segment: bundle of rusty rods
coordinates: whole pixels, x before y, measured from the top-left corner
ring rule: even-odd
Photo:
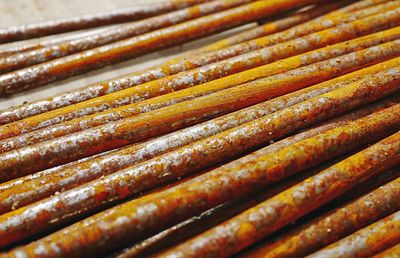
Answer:
[[[379,25],[373,22],[376,16],[360,20],[337,27],[310,34],[300,38],[281,43],[242,55],[224,60],[164,78],[139,85],[76,104],[38,115],[0,127],[1,139],[8,137],[15,136],[65,121],[102,111],[101,116],[101,122],[94,118],[90,120],[93,125],[100,125],[104,121],[108,122],[145,112],[207,94],[223,89],[231,88],[236,85],[257,79],[302,66],[358,49],[381,43],[399,38],[399,27],[378,33],[377,37],[369,35],[325,49],[317,50],[300,55],[294,56],[319,47],[353,38],[365,31],[375,30]],[[393,17],[395,23],[399,23],[400,8]],[[383,29],[388,27],[391,22],[389,18],[379,22],[384,23]],[[221,76],[230,74],[237,73],[220,79],[201,84],[200,83],[215,79]],[[118,111],[109,108],[118,108],[119,117],[112,115]],[[285,61],[286,65],[282,67],[281,61]],[[258,67],[250,71],[244,69]],[[282,60],[282,58],[293,56],[294,57]],[[1,114],[7,115],[7,110]],[[167,95],[173,91],[178,92]],[[63,127],[62,131],[67,130]],[[201,85],[192,87],[197,84]]]
[[[118,29],[112,29],[104,33],[100,33],[96,36],[91,36],[94,42],[102,43],[102,38],[114,38],[119,41],[108,44],[106,39],[100,46],[92,45],[83,39],[83,45],[90,45],[90,49],[30,67],[5,74],[0,78],[0,95],[9,94],[35,86],[45,84],[63,78],[103,67],[107,65],[142,55],[161,48],[182,43],[236,26],[248,23],[264,17],[274,12],[314,2],[319,0],[274,0],[270,1],[262,0],[257,1],[251,0],[218,0],[203,4],[216,4],[214,8],[195,6],[177,12],[182,13],[154,17],[154,21],[140,21],[132,25],[127,25]],[[234,4],[238,5],[238,3],[249,3],[212,14],[214,10],[221,10]],[[56,51],[50,49],[51,53],[61,51],[69,46],[56,46]],[[183,22],[173,25],[175,20],[179,20],[179,14],[183,17]],[[142,30],[143,34],[134,37],[129,37]],[[187,17],[191,19],[193,15],[195,19],[185,21]],[[207,10],[203,16],[201,10]],[[165,26],[169,26],[162,29],[156,30]]]
[[[177,23],[186,21],[217,12],[228,8],[237,6],[241,4],[251,2],[250,0],[219,0],[197,6],[191,7],[162,15],[127,24],[116,28],[114,27],[96,34],[65,41],[41,48],[40,50],[36,47],[34,50],[23,53],[18,53],[14,55],[9,55],[3,58],[0,68],[3,73],[12,70],[37,63],[79,52],[109,43],[142,34],[169,26]],[[198,2],[204,2],[204,0],[195,0]],[[178,6],[183,4],[176,4]]]
[[[187,7],[205,2],[207,0],[187,0],[183,1],[177,0],[169,0],[171,1],[159,2],[149,5],[134,6],[121,9],[98,13],[88,14],[82,16],[65,18],[30,24],[16,26],[0,29],[0,43],[4,43],[55,34],[77,30],[79,30],[101,26],[112,24],[144,19],[145,18]]]
[[[0,113],[0,124],[7,123],[61,107],[91,99],[120,90],[165,77],[184,71],[210,64],[231,57],[239,55],[235,63],[248,59],[250,56],[241,56],[249,51],[252,56],[263,53],[251,52],[278,43],[290,40],[340,24],[347,20],[357,19],[346,13],[342,15],[327,15],[328,17],[321,17],[307,23],[296,26],[281,33],[273,33],[287,27],[278,25],[280,21],[275,22],[278,24],[271,24],[272,29],[267,29],[264,33],[272,35],[252,41],[247,42],[218,50],[212,51],[205,56],[195,56],[191,58],[185,57],[172,60],[163,64],[144,71],[138,72],[119,78],[95,84],[82,89],[50,98],[45,100],[4,111]],[[39,83],[44,82],[39,78],[37,80],[32,77],[33,68],[38,66],[21,70],[17,73],[11,73],[0,76],[0,88],[6,90],[19,81],[15,76],[19,74],[21,75],[21,71],[27,71],[30,75],[25,77],[24,85]],[[204,71],[200,70],[197,75],[184,80],[189,85],[197,84],[220,77],[227,73],[234,73],[235,71],[226,71],[232,64],[228,63],[229,66],[220,72],[213,72],[214,66],[209,67],[210,71]],[[143,99],[155,96],[156,92],[135,93],[130,93],[131,98],[125,97],[115,103],[126,104],[132,102],[136,102]],[[367,12],[363,9],[353,15],[363,17],[372,13],[375,13],[376,9],[386,10],[384,2],[382,5],[374,6],[367,8]],[[383,22],[384,18],[376,15],[375,23]],[[247,67],[253,67],[260,64],[248,64]],[[103,109],[108,108],[110,104],[106,105],[102,105]],[[313,15],[306,15],[306,19],[313,17]],[[297,23],[291,23],[287,26],[295,25]],[[262,59],[257,62],[266,63]],[[60,65],[67,64],[64,62],[60,62]],[[261,33],[253,36],[262,36]],[[399,14],[391,14],[391,17]],[[27,83],[26,79],[32,81]],[[397,21],[396,17],[391,18]],[[399,4],[397,1],[393,4]]]
[[[180,44],[246,24],[252,24],[221,39],[188,51],[158,65],[41,100],[0,111],[0,257],[91,257],[97,255],[115,257],[323,257],[398,257],[400,253],[400,0],[213,0],[171,0],[120,10],[0,29],[0,42],[7,42],[84,29],[93,29],[33,43],[3,48],[0,52],[0,95],[4,96],[39,86],[164,48]]]

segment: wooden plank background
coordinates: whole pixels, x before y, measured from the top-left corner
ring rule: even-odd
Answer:
[[[162,51],[158,51],[145,56],[111,66],[65,80],[13,95],[10,97],[0,99],[0,110],[10,107],[37,100],[87,85],[96,82],[116,77],[120,75],[144,69],[158,64],[171,57],[186,51],[227,36],[250,27],[255,26],[255,24],[250,24],[232,30],[202,39],[180,46],[167,49]],[[0,27],[4,27],[21,24],[65,17],[73,16],[100,11],[104,11],[143,4],[149,4],[164,1],[162,0],[0,0]],[[21,41],[13,43],[0,45],[0,49],[20,44],[37,41],[37,39],[26,41]],[[47,38],[52,38],[57,36],[44,37]]]

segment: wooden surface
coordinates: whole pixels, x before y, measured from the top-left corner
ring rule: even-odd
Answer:
[[[101,69],[42,87],[16,94],[10,97],[0,99],[0,109],[4,109],[11,106],[20,105],[27,101],[29,102],[42,99],[63,92],[82,87],[89,84],[150,67],[162,62],[164,60],[200,45],[203,45],[249,27],[254,26],[254,24],[250,24],[236,29],[180,46],[157,52],[138,58]],[[143,4],[149,4],[164,1],[162,0],[0,0],[0,27],[4,27],[21,24],[65,17],[73,16],[100,11],[104,11],[136,5]],[[22,44],[25,42],[37,41],[37,39],[27,41],[23,41],[7,44],[0,45],[1,49],[9,46]],[[52,38],[57,36],[45,37]]]

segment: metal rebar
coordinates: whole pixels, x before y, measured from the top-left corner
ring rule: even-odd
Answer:
[[[163,254],[164,258],[170,255],[176,257],[221,257],[230,256],[266,236],[333,199],[363,181],[386,168],[400,163],[400,131],[389,137],[339,163],[338,163],[316,175],[254,207],[178,246]],[[330,257],[337,257],[356,255],[355,250],[361,250],[373,252],[375,246],[385,245],[384,236],[381,241],[375,241],[370,245],[353,245],[349,242],[341,241],[344,245],[340,245],[324,253]],[[388,234],[394,237],[398,237],[400,233],[399,215],[393,217],[397,226],[389,228],[380,227],[382,235]],[[313,257],[326,257],[322,250]],[[394,240],[388,236],[387,240]]]
[[[279,138],[304,126],[378,99],[399,89],[397,75],[400,75],[399,68],[393,68],[379,77],[371,78],[322,95],[214,136],[173,151],[79,187],[66,191],[47,199],[13,211],[0,216],[0,237],[2,246],[9,244],[56,224],[63,220],[112,201],[130,196],[135,193],[151,189],[159,185],[186,175],[211,164],[233,156],[239,152],[264,144],[270,140]],[[62,250],[68,252],[79,246],[79,251],[84,253],[86,248],[90,249],[97,245],[91,241],[102,243],[97,237],[107,237],[107,245],[121,244],[125,241],[140,236],[139,230],[151,231],[154,227],[167,226],[173,220],[187,218],[195,212],[200,212],[236,197],[250,193],[266,185],[280,180],[294,173],[367,143],[385,136],[399,129],[399,123],[397,114],[400,109],[400,103],[382,111],[294,144],[274,153],[265,155],[265,161],[248,163],[243,166],[234,167],[232,172],[222,169],[210,172],[165,191],[143,198],[139,198],[137,202],[154,207],[151,211],[144,208],[147,212],[131,213],[136,204],[133,200],[109,211],[115,216],[120,216],[116,209],[129,210],[129,214],[123,214],[127,219],[114,225],[124,225],[124,232],[109,226],[99,229],[95,223],[89,223],[95,228],[79,226],[79,241],[75,241],[71,231],[67,234],[69,239],[61,238],[56,234],[49,235],[44,241],[61,241],[69,247]],[[107,219],[101,213],[93,217],[102,217],[101,224],[107,223]],[[152,222],[148,225],[147,215]],[[105,235],[103,229],[110,230]],[[145,217],[135,219],[136,215]],[[271,168],[265,173],[266,167]],[[88,231],[89,238],[84,231]],[[85,219],[82,223],[86,225]]]
[[[325,246],[343,238],[352,233],[400,209],[400,177],[390,182],[359,198],[318,217],[310,222],[282,235],[277,239],[258,248],[255,251],[247,253],[241,257],[284,257],[305,256],[313,252],[317,251]],[[399,168],[395,171],[399,173]]]
[[[53,194],[82,184],[145,160],[149,159],[161,154],[227,130],[291,106],[303,101],[342,87],[358,80],[373,76],[377,73],[391,68],[400,65],[400,59],[395,59],[376,65],[372,66],[302,90],[273,99],[203,123],[145,142],[129,146],[120,150],[109,152],[75,162],[70,163],[10,181],[0,185],[0,209],[1,213],[20,207]]]
[[[245,44],[241,46],[235,46],[231,51],[231,48],[208,53],[206,57],[202,56],[194,57],[188,60],[180,58],[171,60],[162,65],[151,68],[147,70],[131,74],[103,82],[94,84],[82,89],[60,95],[44,100],[20,106],[21,107],[11,108],[0,113],[0,124],[7,123],[37,114],[87,100],[153,80],[175,74],[182,71],[188,70],[220,60],[257,48],[274,44],[306,35],[306,34],[325,29],[363,15],[368,15],[377,11],[377,7],[370,10],[363,10],[359,13],[344,17],[335,17],[335,19],[320,20],[316,22],[307,23],[282,33],[271,36],[263,40],[256,40]],[[141,94],[133,93],[137,98],[121,98],[111,106],[127,104],[141,100],[144,98],[154,97],[154,95]],[[200,75],[191,79],[188,77],[183,81],[191,81],[192,85],[205,82]],[[221,70],[221,73],[213,73],[209,72],[207,78],[209,80],[215,79],[228,72]],[[111,107],[107,105],[97,106],[98,112]],[[81,110],[86,114],[91,112]],[[249,58],[247,55],[242,58]],[[192,81],[197,78],[197,82]]]
[[[396,244],[400,243],[400,210],[387,217],[382,219],[367,227],[362,229],[347,237],[334,243],[315,253],[306,257],[314,258],[321,257],[370,257]],[[397,139],[398,143],[399,139]],[[399,156],[398,160],[400,160]]]
[[[75,113],[79,113],[80,109],[76,106],[63,110],[54,111],[52,115],[46,113],[41,116],[37,116],[31,119],[27,119],[4,126],[0,128],[1,135],[0,139],[5,138],[8,136],[17,135],[0,141],[0,153],[27,146],[80,131],[90,128],[137,115],[209,94],[232,87],[246,82],[280,73],[342,55],[400,38],[400,27],[395,28],[369,35],[346,42],[341,43],[275,62],[271,64],[252,69],[203,84],[178,91],[132,104],[75,119],[67,122],[59,123],[63,118],[72,116],[69,112],[72,108],[76,109]],[[332,36],[327,36],[318,40],[318,44],[324,45],[332,42],[331,37],[336,37],[340,34],[338,29],[335,29]],[[289,55],[290,53],[285,46],[292,46],[296,42],[290,42],[279,48],[284,55]],[[179,82],[185,74],[176,77]],[[149,90],[150,85],[148,84],[142,87]],[[273,56],[277,59],[281,55],[277,53]],[[53,122],[59,124],[43,127],[49,125]],[[325,31],[316,34],[326,35]],[[157,83],[157,87],[164,83]],[[314,37],[316,35],[312,34],[310,36]],[[348,35],[348,29],[345,33]],[[360,66],[365,65],[362,62]],[[24,133],[19,136],[18,133]]]
[[[6,28],[0,29],[0,43],[4,43],[60,33],[96,27],[106,25],[142,19],[152,16],[172,11],[204,2],[206,0],[188,0],[184,1],[176,0],[171,0],[149,5],[145,5],[113,10],[109,11],[83,15],[81,16],[65,18],[24,25],[13,26]]]

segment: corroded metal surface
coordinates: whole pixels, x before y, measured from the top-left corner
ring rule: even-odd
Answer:
[[[73,92],[0,112],[0,257],[91,257],[111,255],[115,257],[226,257],[234,255],[241,257],[373,257],[398,256],[400,239],[400,6],[400,0],[349,0],[327,3],[317,2],[316,9],[306,9],[317,0],[236,0],[231,5],[243,5],[157,31],[153,38],[136,37],[121,41],[128,44],[119,49],[109,49],[95,58],[100,62],[119,61],[119,55],[165,43],[164,32],[175,37],[171,44],[180,43],[178,33],[195,32],[195,37],[240,24],[239,17],[248,22],[287,9],[291,11],[273,17],[268,24],[177,57],[150,69],[91,85]],[[69,39],[59,37],[58,42],[43,41],[37,50],[89,36],[76,35]],[[69,64],[58,63],[54,75],[66,76],[76,60]],[[221,8],[225,0],[217,0],[204,4]],[[97,65],[90,57],[77,67]],[[193,6],[193,18],[203,14]],[[108,27],[92,34],[113,30]],[[205,0],[193,0],[189,6]]]
[[[400,131],[370,147],[333,166],[289,189],[217,226],[178,246],[163,255],[164,256],[172,255],[174,257],[225,257],[231,255],[252,244],[263,237],[270,234],[336,197],[385,168],[400,163]],[[385,228],[380,224],[380,234],[388,234],[394,237],[400,234],[399,214],[390,217],[392,222],[389,227]],[[337,249],[326,256],[321,255],[316,257],[337,257],[334,255],[342,254],[347,257],[351,256],[351,250],[357,249],[358,245],[351,245],[349,240],[347,248]],[[363,245],[368,238],[360,239],[361,249],[366,253],[368,249],[373,250],[375,246],[385,245],[388,241],[383,241],[385,238],[381,236],[382,241],[373,241]],[[387,240],[394,240],[387,236]]]
[[[396,258],[400,257],[400,244],[398,244],[394,246],[374,256],[374,258]]]
[[[181,220],[200,211],[211,208],[228,200],[256,190],[265,185],[282,179],[293,173],[340,154],[374,139],[378,139],[398,129],[400,117],[396,115],[400,106],[399,104],[339,128],[314,136],[322,140],[306,139],[270,155],[265,155],[265,162],[250,163],[233,168],[231,174],[222,169],[210,172],[165,191],[129,202],[88,219],[90,221],[101,217],[100,225],[86,220],[47,237],[43,241],[49,241],[58,246],[58,250],[48,249],[40,241],[24,247],[28,250],[38,245],[43,252],[74,252],[78,246],[80,252],[92,251],[101,247],[105,247],[99,239],[105,237],[108,247],[139,237],[141,229],[150,232],[156,227],[167,226],[173,221]],[[382,73],[382,78],[374,77],[322,95],[262,118],[163,155],[74,189],[3,215],[0,217],[2,245],[6,245],[60,221],[55,218],[63,213],[62,218],[68,218],[67,213],[77,214],[78,207],[94,207],[158,185],[210,164],[213,160],[220,161],[239,151],[268,142],[309,124],[377,99],[397,89],[395,75],[400,73],[393,68],[387,73]],[[79,241],[75,241],[74,227],[79,227]],[[265,167],[274,168],[265,174]],[[114,217],[108,226],[108,216]],[[132,213],[132,210],[143,210],[143,212]],[[118,229],[110,224],[124,226]],[[121,216],[126,217],[117,221],[114,219]],[[64,233],[68,235],[68,239],[63,238]],[[280,151],[285,159],[280,159]],[[135,206],[143,204],[142,208]],[[314,155],[307,155],[310,151]]]
[[[384,3],[392,0],[364,0],[362,1],[358,1],[352,4],[335,11],[330,14],[332,16],[340,15],[344,13],[353,12],[362,9],[370,7],[375,5]]]
[[[67,40],[37,49],[3,57],[0,57],[0,73],[4,73],[57,58],[69,55],[121,40],[164,28],[176,24],[221,11],[254,1],[255,0],[217,0],[198,5],[181,10],[179,10],[131,23],[118,25],[92,35],[86,36],[71,40]],[[190,6],[199,3],[205,2],[205,0],[190,0],[186,6]],[[178,1],[176,4],[170,3],[171,7],[176,5],[175,9],[179,9],[179,6],[185,6],[184,1]],[[1,38],[1,30],[0,32],[0,40]]]
[[[29,43],[30,42],[25,42],[15,46],[11,46],[7,48],[0,49],[0,57],[4,57],[10,55],[32,50],[40,49],[44,47],[56,44],[64,41],[76,39],[81,37],[90,35],[95,34],[117,25],[112,25],[114,26],[107,26],[106,28],[102,27],[97,29],[93,29],[89,31],[79,32],[75,33],[71,35],[64,35],[60,36],[55,39],[54,38],[46,40],[44,39],[39,42],[35,42]]]
[[[300,24],[310,20],[323,14],[338,8],[348,3],[348,1],[339,1],[339,2],[323,4],[306,11],[298,13],[295,13],[287,17],[273,21],[267,23],[234,35],[216,42],[192,51],[190,51],[189,55],[195,54],[218,50],[224,48],[257,38],[276,33]]]
[[[298,183],[343,159],[341,156],[340,159],[335,159],[325,162],[321,165],[291,177],[277,184],[274,184],[265,189],[260,193],[231,201],[205,212],[202,215],[191,218],[173,227],[159,233],[126,249],[119,253],[117,257],[121,258],[134,257],[138,255],[149,255],[186,240],[247,209],[277,194]],[[397,98],[379,102],[359,110],[347,114],[331,120],[322,124],[315,128],[306,131],[272,144],[260,150],[255,152],[251,155],[223,166],[224,169],[232,168],[240,164],[244,164],[249,162],[253,162],[259,157],[276,151],[302,140],[316,135],[333,128],[340,126],[385,107],[399,103]],[[388,171],[382,174],[388,177],[396,172]],[[365,188],[365,183],[358,188]]]
[[[359,64],[369,64],[383,58],[389,58],[400,50],[400,41],[396,40],[369,49],[363,50],[336,58],[296,69],[269,77],[244,84],[225,90],[143,114],[135,117],[131,117],[47,141],[0,154],[0,180],[12,179],[29,173],[108,150],[119,147],[155,136],[166,133],[236,110],[258,103],[267,99],[281,95],[337,76],[347,71],[358,68]],[[397,69],[388,71],[387,78],[378,81],[379,85],[392,80],[396,81]]]
[[[123,90],[104,96],[52,111],[16,122],[0,127],[0,139],[2,139],[45,127],[78,117],[99,112],[103,110],[124,105],[187,88],[221,77],[272,62],[293,55],[303,53],[324,46],[349,39],[381,29],[387,28],[394,24],[400,23],[400,8],[391,19],[383,19],[384,15],[380,15],[346,24],[336,28],[326,30],[287,42],[235,57],[229,59],[188,71]],[[226,87],[250,80],[253,80],[263,76],[260,72],[256,74],[254,71],[249,71],[246,76],[246,80],[241,80],[235,81],[228,78],[224,80]],[[307,55],[303,58],[294,60],[290,65],[294,68],[311,62],[303,59],[314,60],[318,61],[318,55],[314,56]],[[121,116],[111,113],[107,116],[101,118],[106,121],[108,116],[111,121]],[[275,67],[282,71],[283,69],[278,62]],[[189,90],[191,96],[197,91]],[[157,105],[152,108],[142,108],[145,110],[154,109]],[[327,57],[334,55],[327,52]],[[380,42],[376,38],[371,41]],[[180,96],[184,101],[187,97]],[[237,76],[233,79],[241,78],[241,76]],[[178,102],[169,100],[167,103],[172,102]],[[342,48],[348,47],[342,44]],[[319,60],[324,59],[323,55]],[[378,22],[373,22],[377,18]],[[261,67],[258,71],[263,71]],[[174,95],[180,95],[180,92]],[[360,48],[362,44],[360,41]]]
[[[0,153],[27,146],[40,142],[108,123],[137,115],[168,106],[232,87],[255,79],[269,76],[338,56],[342,55],[366,48],[385,42],[400,38],[400,26],[386,31],[373,34],[313,51],[304,54],[281,60],[278,62],[256,68],[193,87],[139,102],[106,111],[50,126],[37,130],[37,129],[53,122],[59,122],[62,118],[63,111],[54,111],[53,114],[54,119],[49,119],[52,115],[45,114],[40,117],[36,116],[31,119],[27,119],[4,126],[0,128],[1,135],[0,139],[14,134],[23,133],[23,134],[0,141]],[[355,65],[359,67],[365,66],[365,64],[369,62],[373,52],[379,52],[378,47],[364,50],[365,56],[370,56],[369,59],[362,58],[362,54],[358,53],[361,61]],[[334,34],[319,40],[319,44],[323,45],[332,42],[331,37],[336,37],[341,34],[336,29]],[[397,55],[396,51],[392,53],[379,53],[374,56],[375,60],[385,59],[387,55]],[[75,108],[79,110],[76,105],[66,109],[67,112]],[[340,63],[347,57],[346,56],[335,60]],[[290,51],[282,51],[286,55],[290,55]],[[150,85],[148,84],[142,87],[149,89]],[[157,82],[157,87],[163,84]],[[41,118],[50,120],[41,121]],[[346,64],[341,68],[346,69]],[[183,76],[177,76],[179,80]],[[400,47],[400,40],[398,46],[394,48]],[[293,44],[289,42],[289,47]],[[67,116],[72,115],[68,112]],[[279,54],[274,56],[278,58]],[[352,67],[353,70],[358,67]],[[286,92],[282,90],[281,94]],[[30,133],[29,130],[35,130]]]
[[[231,201],[225,203],[202,213],[201,215],[193,217],[185,221],[163,231],[138,243],[115,254],[115,257],[123,258],[152,255],[157,252],[186,240],[212,227],[253,206],[294,185],[315,174],[328,164],[330,162],[326,162],[323,166],[319,166],[314,169],[306,171],[298,175],[288,178],[288,179],[271,186],[261,193],[251,195]],[[282,146],[293,141],[290,140],[289,141],[281,142]],[[270,149],[276,149],[275,147]],[[230,165],[234,163],[229,163]]]
[[[277,111],[291,106],[308,99],[345,86],[350,83],[364,78],[373,76],[378,72],[389,69],[400,64],[400,59],[396,59],[372,66],[302,90],[268,101],[259,104],[185,129],[139,144],[130,146],[122,150],[104,154],[61,166],[21,178],[0,185],[0,198],[2,199],[0,207],[1,213],[8,211],[12,208],[18,208],[25,205],[48,196],[56,192],[71,188],[89,181],[114,172],[140,162],[199,140],[227,130]]]
[[[37,23],[16,26],[0,29],[0,43],[8,42],[32,38],[76,30],[78,30],[116,23],[118,23],[142,19],[167,12],[205,2],[207,0],[187,0],[183,1],[179,0],[169,0],[149,5],[145,5],[132,7],[100,13],[88,14],[82,16],[65,18]]]
[[[400,177],[371,192],[320,217],[290,232],[285,233],[277,240],[266,244],[252,252],[248,252],[244,257],[303,257],[324,247],[382,218],[400,209]],[[396,173],[399,173],[399,168]]]
[[[390,247],[400,242],[400,211],[399,211],[387,217],[339,241],[309,256],[310,258],[325,257],[369,257]],[[400,139],[395,139],[399,142],[400,142]]]
[[[60,58],[3,75],[0,78],[0,95],[9,94],[39,85],[103,67],[107,65],[129,59],[158,49],[183,43],[204,36],[208,35],[233,27],[253,21],[288,8],[304,4],[305,0],[274,0],[268,1],[260,0],[223,11],[218,13],[205,16],[178,24],[156,31],[151,32],[138,36],[119,41]]]
[[[325,164],[309,170],[305,172],[273,185],[269,186],[265,192],[254,194],[230,201],[204,212],[200,215],[196,216],[165,230],[126,249],[119,253],[118,257],[132,257],[138,255],[149,255],[167,247],[173,245],[190,238],[213,226],[214,226],[244,210],[251,207],[301,181],[315,174],[330,163],[326,162]],[[250,160],[254,160],[260,155],[272,152],[299,141],[329,129],[326,128],[337,126],[347,122],[348,117],[342,119],[338,121],[314,130],[305,132],[295,136],[287,138],[262,149],[250,157],[232,162],[222,166],[225,170],[240,164],[244,164]]]
[[[242,53],[258,47],[274,44],[299,37],[315,31],[322,30],[334,26],[336,23],[341,24],[344,20],[335,18],[336,19],[329,19],[324,22],[316,22],[309,24],[310,26],[301,25],[291,30],[266,37],[264,40],[252,41],[245,44],[239,49],[233,49],[236,51],[229,51],[230,48],[221,50],[222,56],[218,50],[207,54],[209,58],[203,59],[201,56],[187,61],[182,59],[175,60],[175,59],[160,66],[155,67],[145,71],[132,74],[119,78],[91,85],[85,88],[44,100],[24,105],[6,110],[0,113],[0,124],[7,123],[31,116],[61,107],[80,102],[136,85],[174,74],[206,64],[206,60],[214,61],[224,59],[237,53]],[[118,105],[128,104],[146,98],[154,96],[152,95],[147,96],[145,92],[135,98],[119,98]],[[209,72],[208,79],[215,79],[224,75],[226,71],[221,70],[221,72],[215,73]],[[196,83],[191,80],[198,77],[200,79],[205,77],[202,76],[189,77],[184,78],[184,81],[188,81],[192,85]],[[96,112],[109,108],[111,106],[105,105],[97,107]],[[81,110],[86,114],[90,114],[90,112]],[[205,82],[201,80],[197,83]],[[263,43],[265,45],[258,45]]]

